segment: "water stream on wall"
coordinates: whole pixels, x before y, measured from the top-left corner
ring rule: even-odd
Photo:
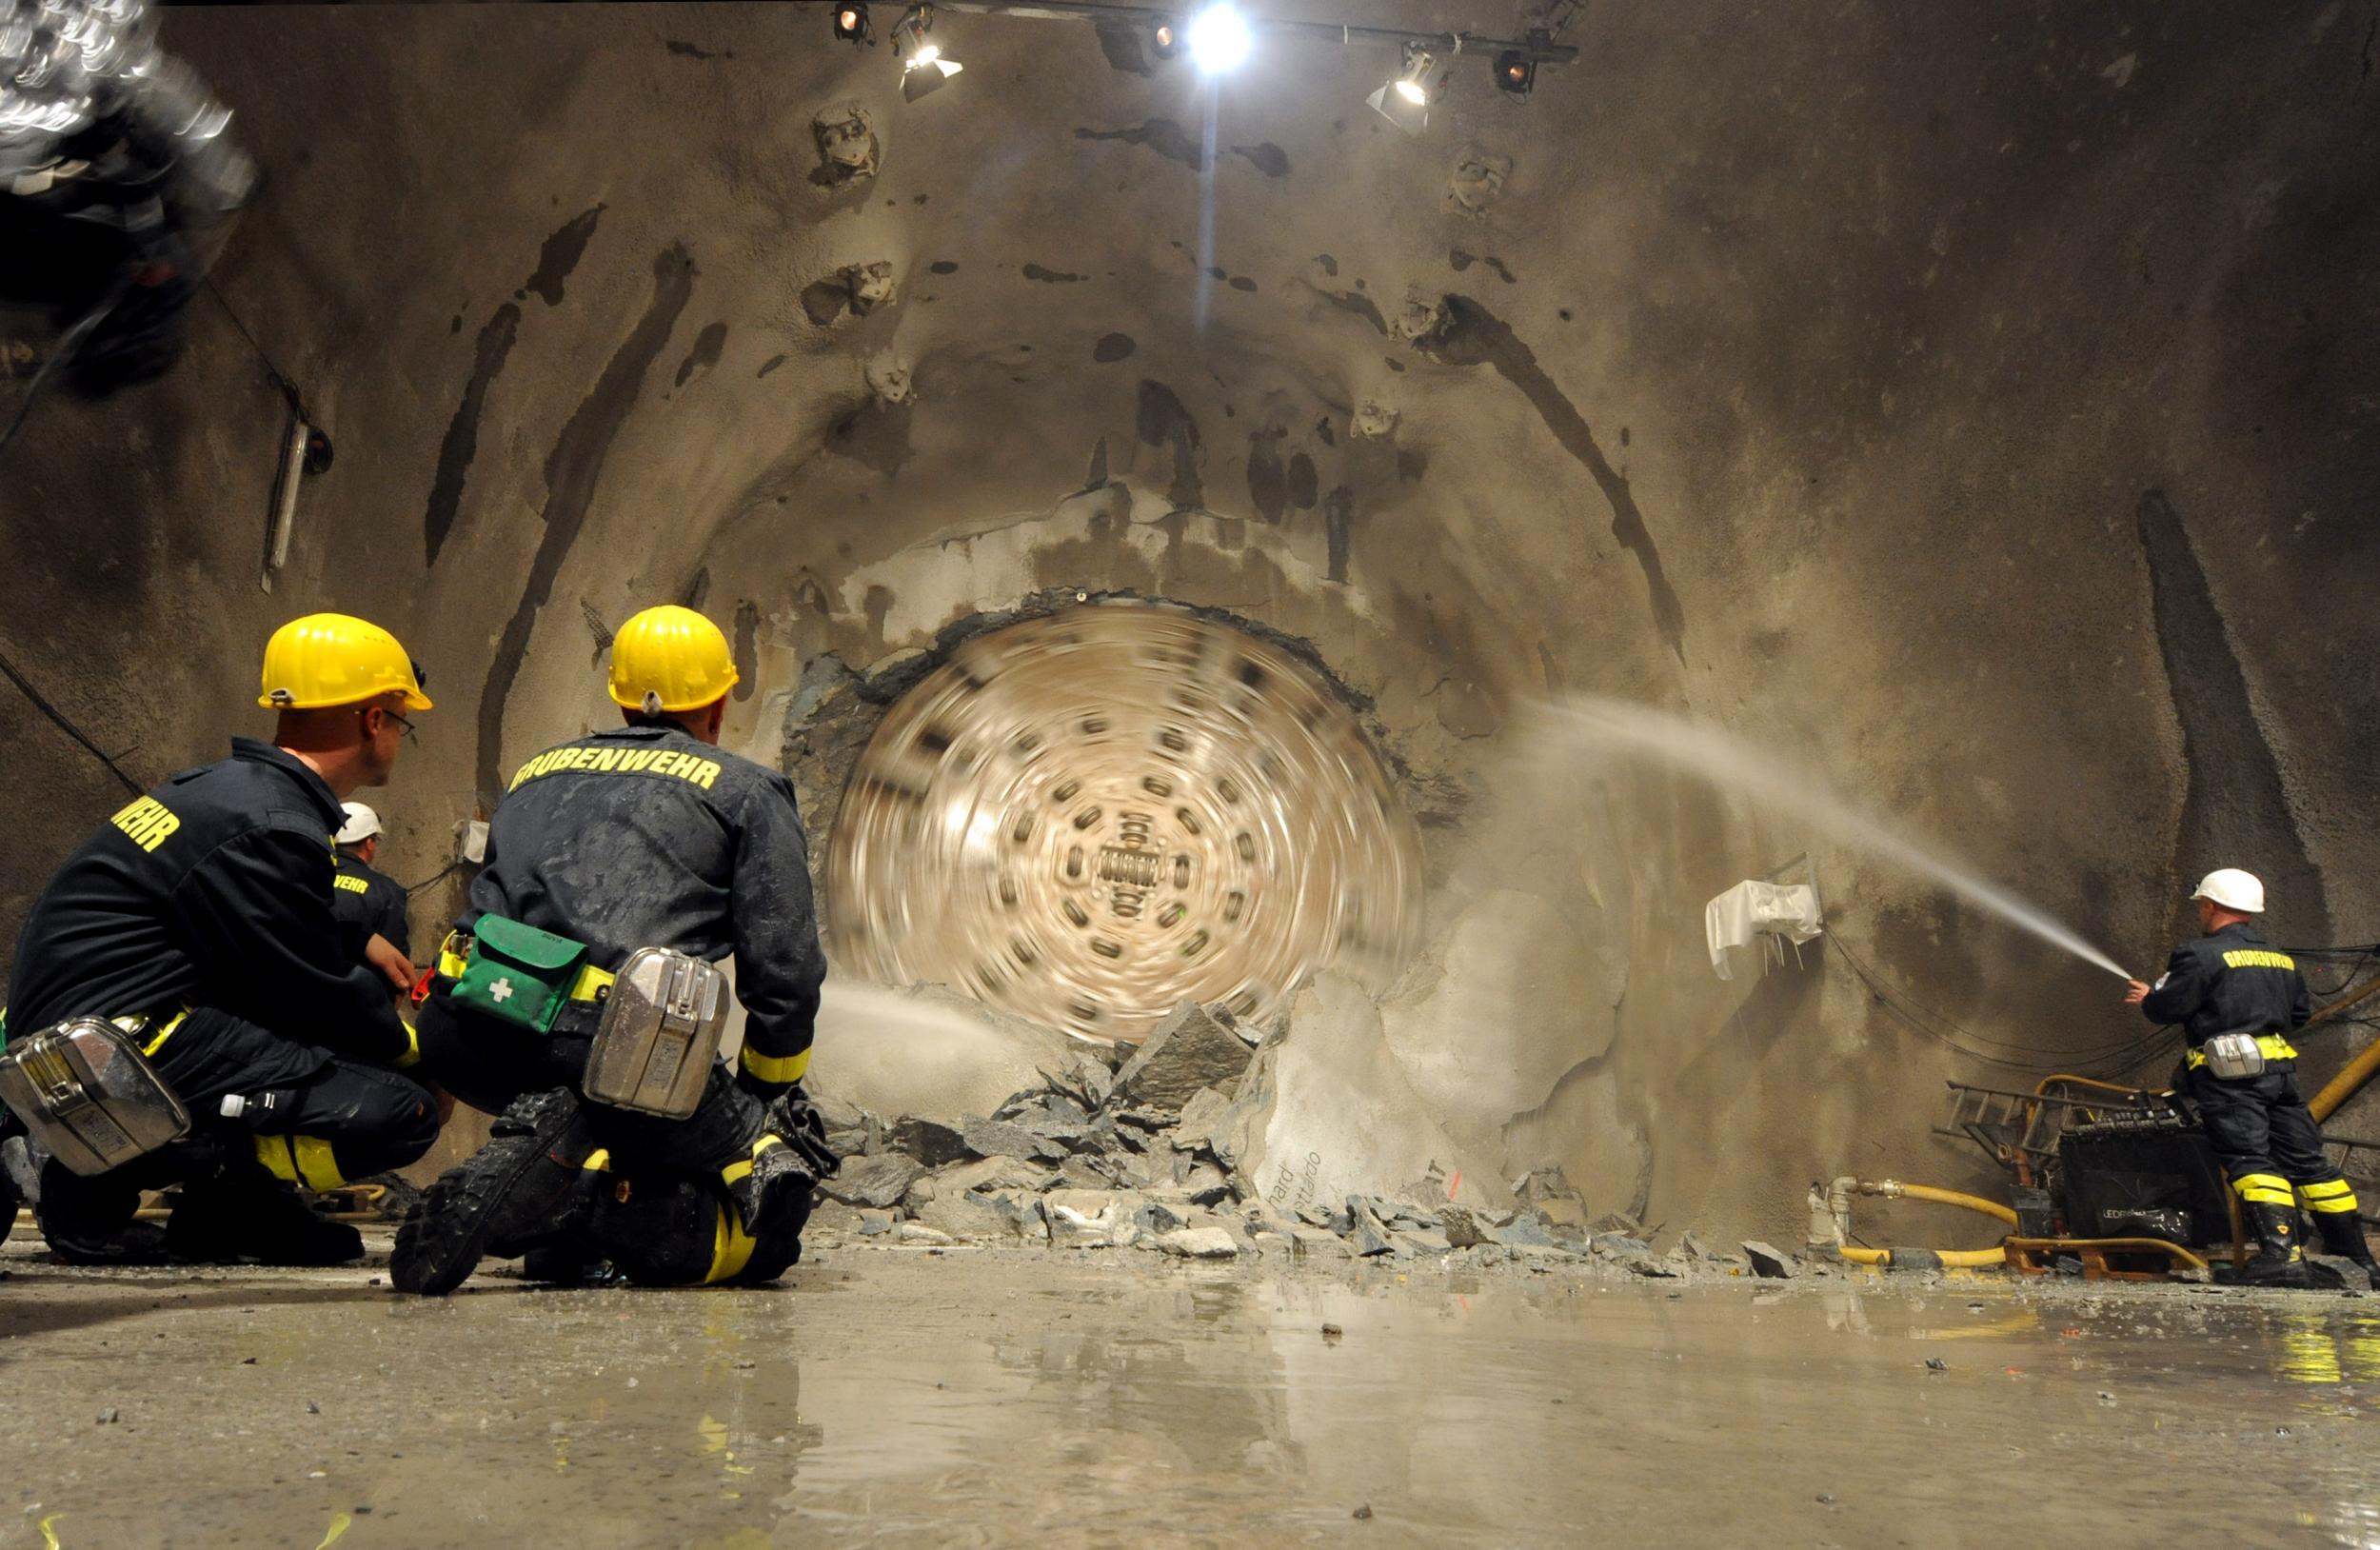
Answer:
[[[1544,750],[1560,757],[1617,756],[1670,765],[1772,809],[1792,814],[1835,840],[1932,879],[2008,923],[2121,979],[2132,974],[2045,910],[1921,845],[1885,821],[1854,807],[1782,758],[1705,725],[1626,701],[1580,695],[1543,708]]]

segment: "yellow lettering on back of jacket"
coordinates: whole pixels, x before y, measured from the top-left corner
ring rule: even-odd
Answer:
[[[719,763],[674,750],[607,747],[563,747],[534,757],[518,770],[506,789],[515,789],[529,781],[547,774],[566,770],[612,774],[654,774],[674,776],[709,790],[722,770]]]
[[[342,874],[333,877],[334,888],[359,894],[369,893],[369,884],[367,879]]]
[[[2225,964],[2230,968],[2259,967],[2291,970],[2296,969],[2293,958],[2286,954],[2264,950],[2238,949],[2226,952],[2223,956]]]
[[[110,822],[146,851],[153,853],[181,825],[178,816],[152,798],[144,796],[118,811]]]

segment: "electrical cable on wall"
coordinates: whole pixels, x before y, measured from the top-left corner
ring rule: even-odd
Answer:
[[[129,775],[69,718],[42,695],[5,654],[0,654],[0,675],[5,675],[34,707],[101,763],[129,793],[139,796],[146,788]]]

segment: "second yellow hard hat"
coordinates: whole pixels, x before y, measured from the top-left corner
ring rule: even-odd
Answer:
[[[719,627],[702,614],[680,606],[661,606],[638,612],[622,626],[613,640],[609,680],[610,698],[619,705],[650,713],[689,711],[710,705],[740,682],[727,641]]]
[[[336,613],[316,613],[286,623],[271,635],[264,654],[259,706],[280,709],[309,709],[356,704],[388,693],[401,693],[407,709],[429,710],[433,704],[423,691],[419,667],[390,632],[361,618]]]

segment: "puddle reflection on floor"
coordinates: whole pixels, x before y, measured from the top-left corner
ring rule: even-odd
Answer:
[[[1761,1288],[1362,1271],[1288,1277],[1078,1257],[846,1249],[823,1253],[776,1293],[542,1293],[498,1278],[446,1304],[400,1302],[367,1284],[367,1273],[135,1278],[63,1272],[11,1248],[0,1319],[11,1399],[0,1425],[28,1542],[76,1550],[149,1545],[692,1545],[735,1550],[795,1544],[1684,1543],[2005,1545],[2017,1525],[2043,1542],[2170,1542],[2174,1522],[2199,1520],[2231,1543],[2380,1545],[2380,1474],[2368,1463],[2380,1375],[2380,1298],[2255,1297],[2167,1288],[2018,1296],[1992,1282]]]

